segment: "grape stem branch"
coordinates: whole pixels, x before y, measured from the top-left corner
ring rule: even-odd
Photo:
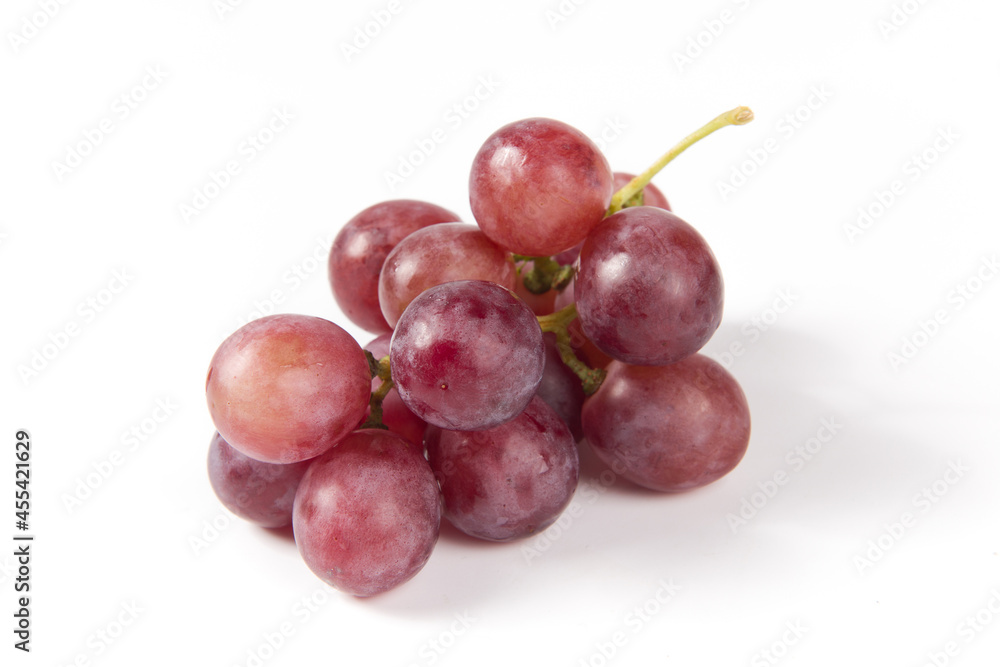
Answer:
[[[743,125],[753,120],[753,112],[747,107],[741,106],[726,112],[720,115],[699,129],[687,136],[662,156],[651,166],[633,179],[613,195],[607,215],[611,215],[619,211],[643,189],[659,171],[689,147],[721,128],[733,125]]]
[[[391,376],[390,359],[388,355],[379,360],[375,360],[374,356],[369,352],[365,350],[373,380],[378,376],[382,381],[378,388],[371,393],[369,402],[370,408],[369,415],[360,428],[370,428],[387,429],[382,420],[383,415],[382,404],[389,392],[394,386]]]
[[[568,330],[568,326],[577,316],[576,304],[572,303],[562,309],[549,315],[539,316],[538,320],[543,333],[554,333],[556,337],[556,345],[563,363],[573,371],[582,381],[584,393],[589,396],[598,390],[606,375],[606,371],[602,369],[592,369],[584,363],[576,356]]]
[[[533,266],[531,270],[522,273],[522,279],[524,287],[533,294],[543,294],[552,289],[562,290],[572,281],[575,271],[572,265],[561,265],[551,257],[539,257],[519,255],[514,255],[514,261],[521,263],[532,262]],[[522,272],[523,267],[519,267],[519,273]]]

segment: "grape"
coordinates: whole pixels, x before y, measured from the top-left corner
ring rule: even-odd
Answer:
[[[585,435],[598,457],[616,473],[637,484],[657,491],[672,492],[703,486],[730,472],[744,457],[750,438],[750,415],[745,395],[735,379],[719,364],[707,357],[696,354],[674,364],[660,367],[636,366],[613,361],[601,387],[584,405],[582,422]]]
[[[424,432],[426,428],[426,423],[410,411],[403,403],[397,391],[389,391],[382,403],[382,422],[391,431],[403,437],[416,446],[422,447]],[[364,348],[373,354],[378,361],[389,354],[391,334],[386,333],[369,342]],[[377,377],[372,379],[372,388],[373,392],[379,387],[382,381]]]
[[[365,413],[370,394],[371,376],[367,361],[360,347],[348,333],[335,324],[320,318],[300,315],[279,314],[264,317],[244,325],[222,343],[211,360],[206,386],[209,411],[216,427],[226,441],[247,456],[270,463],[292,463],[317,456],[358,426]]]
[[[331,248],[328,264],[328,276],[337,304],[349,319],[366,330],[378,333],[391,331],[382,314],[378,297],[378,281],[383,262],[391,250],[405,237],[417,230],[434,224],[460,220],[457,215],[441,207],[422,201],[401,199],[382,202],[365,209],[349,220],[337,235]]]
[[[580,242],[603,218],[613,195],[612,173],[607,161],[595,144],[581,132],[562,122],[544,118],[531,118],[506,125],[489,137],[474,158],[470,176],[470,203],[476,221],[489,238],[514,253],[531,256],[550,256],[570,248]]]
[[[554,333],[545,333],[544,338],[546,355],[542,380],[535,394],[547,403],[567,425],[577,441],[582,438],[581,419],[581,411],[584,400],[584,394],[581,380],[562,360],[556,345],[556,338]]]
[[[261,526],[270,528],[290,525],[292,521],[292,512],[295,493],[299,483],[309,466],[309,461],[287,464],[266,463],[246,456],[230,446],[217,431],[211,440],[208,457],[208,470],[210,482],[218,498],[226,508],[241,518]]]
[[[438,538],[441,513],[440,491],[433,474],[421,450],[397,435],[380,429],[366,429],[354,432],[313,462],[299,486],[294,505],[293,528],[297,546],[308,567],[324,581],[342,591],[361,597],[367,597],[400,585],[411,578],[425,565]]]
[[[579,463],[576,445],[567,426],[545,402],[536,396],[516,419],[491,429],[471,432],[449,431],[430,426],[427,433],[428,459],[441,484],[445,507],[445,517],[464,533],[487,540],[504,541],[526,536],[543,530],[554,522],[572,498],[579,477]]]
[[[479,430],[493,427],[511,419],[521,412],[534,394],[541,380],[544,364],[544,347],[540,326],[530,309],[507,289],[487,281],[469,280],[451,282],[433,287],[414,299],[402,316],[392,337],[390,354],[393,379],[404,404],[415,414],[430,424],[454,430]]]
[[[395,327],[406,306],[419,294],[432,286],[451,281],[474,279],[491,281],[513,290],[517,277],[513,260],[507,252],[494,243],[473,225],[461,223],[446,223],[416,231],[403,240],[390,252],[383,265],[378,284],[378,293],[382,314],[391,327]]]
[[[647,206],[651,206],[668,210],[672,210],[665,195],[653,183],[648,183],[643,190],[643,204]],[[615,193],[629,183],[636,175],[624,172],[614,172],[613,177],[613,185]]]
[[[583,242],[581,242],[569,249],[563,251],[553,257],[553,259],[561,265],[570,265],[576,263],[581,249],[582,249]]]
[[[721,322],[723,303],[723,282],[717,262],[706,242],[696,230],[671,212],[654,207],[642,206],[627,208],[611,216],[587,238],[580,255],[580,266],[574,286],[579,319],[586,336],[610,357],[629,363],[643,365],[663,365],[673,363],[699,350],[710,338]]]

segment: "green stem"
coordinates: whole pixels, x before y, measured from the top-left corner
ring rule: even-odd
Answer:
[[[366,351],[370,367],[373,367],[373,379],[378,376],[382,381],[378,388],[370,394],[370,410],[369,415],[365,421],[359,428],[370,428],[387,429],[382,420],[383,413],[382,404],[389,392],[394,386],[391,375],[389,355],[374,363],[374,357]]]
[[[584,393],[589,396],[598,390],[606,375],[606,371],[602,369],[592,369],[580,360],[574,352],[568,330],[568,326],[577,316],[576,303],[572,303],[562,309],[549,315],[537,317],[543,333],[554,333],[556,337],[556,344],[562,360],[582,381]]]
[[[666,153],[649,168],[637,176],[613,195],[607,215],[614,214],[620,210],[643,189],[660,170],[689,147],[703,138],[724,127],[731,125],[743,125],[753,120],[753,113],[748,107],[738,107],[720,115],[696,131],[686,137]]]
[[[515,261],[522,262],[532,261],[534,267],[529,271],[523,273],[523,267],[519,268],[523,285],[530,293],[542,295],[552,289],[563,290],[571,281],[574,275],[574,268],[570,265],[562,266],[551,257],[539,257],[514,255]]]

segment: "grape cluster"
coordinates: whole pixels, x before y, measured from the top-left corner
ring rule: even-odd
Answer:
[[[425,565],[437,540],[442,516],[466,534],[489,541],[511,541],[546,529],[569,504],[580,475],[577,442],[584,437],[598,457],[619,476],[652,490],[674,492],[709,484],[732,470],[746,453],[750,431],[749,405],[736,380],[719,364],[698,353],[721,323],[724,285],[718,263],[701,234],[675,214],[649,178],[686,147],[718,128],[751,120],[749,109],[739,108],[721,116],[687,138],[640,176],[613,171],[595,144],[579,131],[557,120],[533,118],[505,125],[487,139],[473,160],[468,187],[475,226],[436,204],[396,199],[371,206],[349,220],[336,237],[329,256],[329,277],[336,302],[354,323],[377,336],[363,348],[339,325],[320,318],[289,314],[270,315],[246,324],[223,342],[211,360],[205,387],[215,429],[209,451],[209,478],[218,497],[233,513],[262,526],[292,525],[299,552],[310,569],[328,584],[355,596],[371,596],[407,581]]]

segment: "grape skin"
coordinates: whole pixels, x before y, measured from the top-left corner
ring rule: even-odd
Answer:
[[[357,342],[339,326],[321,318],[301,315],[279,314],[264,317],[244,325],[222,343],[211,360],[206,385],[209,412],[218,431],[229,444],[247,456],[270,463],[292,463],[317,456],[358,426],[365,413],[370,396],[371,376],[366,358]]]
[[[555,333],[544,333],[546,355],[542,380],[535,394],[549,405],[569,428],[576,440],[582,439],[581,414],[582,406],[585,398],[581,380],[562,360],[556,344]]]
[[[723,306],[723,281],[717,262],[706,242],[696,230],[671,212],[653,207],[629,207],[611,216],[587,238],[581,251],[579,268],[574,287],[579,318],[584,334],[607,355],[628,363],[643,365],[671,364],[701,349],[720,325]]]
[[[243,454],[228,444],[216,431],[210,443],[208,458],[208,476],[214,492],[225,507],[239,517],[260,526],[271,528],[286,526],[292,523],[293,502],[297,487],[309,466],[309,460],[290,464],[277,464],[258,461]]]
[[[683,491],[711,483],[731,471],[745,455],[750,437],[750,414],[746,398],[738,383],[720,364],[701,354],[695,354],[675,364],[657,367],[629,365],[616,361],[609,364],[607,377],[600,388],[584,405],[582,419],[584,434],[598,457],[616,473],[641,486],[663,492]]]
[[[360,597],[368,597],[395,587],[412,578],[426,563],[438,538],[441,514],[441,503],[439,487],[421,449],[397,435],[381,429],[365,429],[354,432],[311,464],[296,493],[293,514],[293,528],[297,546],[308,567],[325,582],[342,591]]]
[[[415,297],[430,287],[450,281],[475,279],[492,281],[513,291],[517,280],[516,269],[510,254],[494,243],[474,225],[462,223],[444,223],[414,232],[400,242],[388,255],[381,270],[378,286],[379,303],[385,320],[390,326],[395,327],[403,311]]]
[[[410,411],[405,405],[396,390],[390,390],[382,402],[382,423],[391,431],[403,437],[418,447],[422,446],[426,423]],[[372,353],[377,361],[389,354],[391,337],[391,333],[386,333],[376,338],[363,347]],[[377,377],[372,379],[372,389],[373,393],[383,382]]]
[[[562,122],[545,118],[529,118],[503,126],[487,139],[474,158],[469,181],[470,203],[475,219],[486,235],[499,245],[515,253],[530,256],[551,256],[578,244],[603,218],[613,194],[612,173],[608,162],[595,144],[580,131]]]
[[[544,347],[540,325],[532,311],[510,291],[492,282],[470,280],[450,282],[433,287],[414,299],[401,318],[393,334],[390,351],[392,375],[399,395],[410,410],[429,424],[456,430],[479,430],[493,427],[514,418],[527,405],[540,383],[544,366]]]
[[[542,531],[555,521],[571,499],[579,478],[579,460],[575,442],[567,426],[541,398],[535,397],[521,414],[509,422],[488,430],[469,432],[443,430],[432,426],[428,428],[426,444],[429,462],[440,482],[445,505],[444,516],[460,530],[474,537],[495,541],[513,540]]]
[[[349,319],[363,328],[374,333],[390,332],[392,328],[383,317],[378,298],[378,281],[383,264],[390,251],[404,238],[419,229],[439,223],[458,221],[457,215],[437,205],[417,200],[400,199],[382,202],[365,209],[349,220],[337,235],[332,245],[328,260],[328,278],[335,298],[340,308]]]

